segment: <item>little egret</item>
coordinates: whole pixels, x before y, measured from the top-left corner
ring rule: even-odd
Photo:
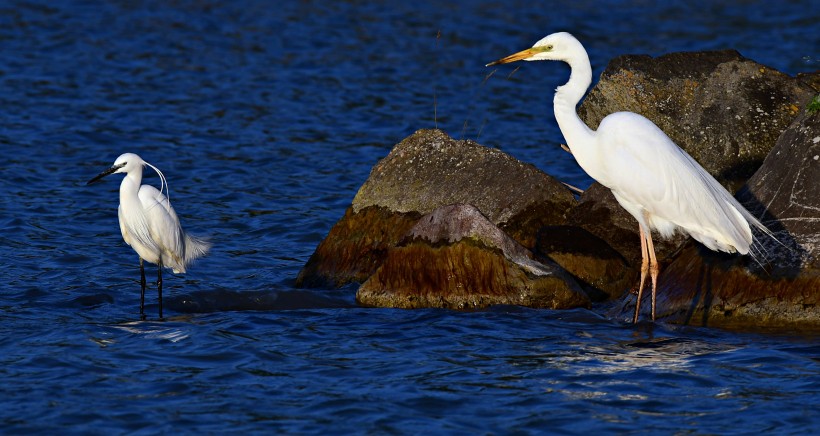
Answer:
[[[652,285],[652,317],[654,321],[657,280],[659,269],[653,245],[651,231],[656,229],[664,239],[679,231],[685,232],[710,249],[733,253],[748,254],[754,241],[750,224],[767,234],[772,234],[686,152],[681,149],[659,128],[644,116],[629,112],[615,112],[602,120],[597,131],[590,129],[576,113],[576,107],[591,84],[592,72],[587,52],[579,41],[569,33],[562,32],[550,35],[538,41],[533,47],[492,62],[488,66],[519,61],[557,60],[567,63],[571,69],[569,81],[556,89],[554,100],[554,114],[561,131],[578,164],[591,177],[610,189],[620,205],[638,221],[642,255],[641,274],[633,323],[637,322],[646,275],[650,274]]]
[[[132,153],[126,153],[119,156],[111,167],[87,182],[88,186],[111,174],[125,173],[120,188],[120,202],[118,210],[120,228],[124,241],[136,251],[140,258],[141,288],[140,315],[144,319],[144,304],[146,283],[143,260],[158,265],[157,285],[159,300],[159,317],[162,318],[162,267],[169,267],[176,273],[185,273],[187,267],[193,260],[206,254],[210,247],[208,242],[200,238],[185,233],[173,208],[170,203],[169,196],[163,195],[162,188],[168,193],[167,180],[159,169]],[[144,164],[158,172],[161,182],[161,190],[149,185],[141,185]]]

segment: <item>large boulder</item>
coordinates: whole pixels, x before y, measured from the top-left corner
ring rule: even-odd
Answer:
[[[399,242],[422,215],[442,206],[458,203],[473,204],[493,223],[526,248],[534,248],[537,231],[543,226],[564,224],[567,212],[576,204],[573,196],[561,183],[529,164],[523,163],[499,150],[485,147],[468,140],[456,141],[439,130],[420,130],[395,146],[391,152],[372,169],[370,176],[356,195],[350,208],[320,244],[298,276],[296,286],[320,287],[325,286],[337,287],[352,282],[363,282],[378,269],[388,250]]]
[[[588,306],[589,299],[569,275],[560,268],[535,261],[529,251],[511,238],[491,222],[473,205],[457,204],[441,207],[422,217],[398,246],[389,249],[386,259],[377,271],[358,289],[357,300],[360,304],[375,306],[407,308],[428,307],[467,309],[483,308],[491,305],[506,304],[559,309]]]

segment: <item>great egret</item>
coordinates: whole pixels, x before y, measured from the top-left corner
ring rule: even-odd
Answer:
[[[120,187],[120,204],[118,210],[120,228],[124,241],[136,251],[140,258],[141,286],[140,315],[144,319],[144,302],[146,283],[143,260],[158,265],[158,275],[157,284],[159,300],[159,317],[162,318],[162,267],[169,267],[176,273],[185,273],[187,267],[193,260],[206,254],[210,247],[209,243],[202,239],[185,233],[173,208],[168,197],[161,192],[164,188],[168,194],[166,178],[159,169],[132,153],[126,153],[119,156],[111,167],[87,182],[88,186],[111,174],[118,173],[126,173]],[[143,166],[148,165],[159,174],[161,182],[161,190],[149,185],[141,185]]]
[[[633,322],[638,320],[643,289],[648,271],[652,282],[652,317],[654,321],[657,280],[659,269],[653,245],[651,231],[656,229],[665,239],[679,230],[688,234],[711,250],[747,254],[754,240],[750,225],[770,235],[769,231],[687,153],[681,149],[659,128],[644,116],[629,112],[615,112],[602,120],[597,131],[590,129],[577,115],[576,108],[592,81],[592,71],[587,52],[579,41],[568,32],[553,33],[540,40],[532,47],[488,64],[489,66],[519,61],[555,60],[566,62],[571,68],[570,79],[566,84],[557,88],[554,98],[554,114],[563,135],[577,162],[588,175],[610,189],[621,206],[638,221],[642,253],[641,276]]]

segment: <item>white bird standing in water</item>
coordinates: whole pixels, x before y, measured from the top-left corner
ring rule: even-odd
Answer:
[[[186,273],[186,268],[193,260],[206,254],[210,247],[208,242],[200,238],[186,234],[182,228],[168,197],[162,193],[163,187],[168,194],[167,181],[159,169],[132,153],[125,153],[118,157],[112,167],[87,182],[89,186],[105,176],[116,173],[126,173],[120,187],[120,202],[118,210],[120,228],[124,241],[136,251],[140,258],[141,286],[140,315],[144,319],[144,301],[146,284],[143,260],[158,265],[158,275],[157,284],[159,300],[159,317],[162,318],[162,267],[172,268],[174,273]],[[143,168],[146,164],[157,172],[161,180],[161,190],[149,185],[141,185]]]
[[[657,280],[659,269],[652,241],[651,230],[657,230],[665,239],[679,230],[688,234],[711,250],[747,254],[754,240],[750,225],[770,235],[769,231],[687,153],[681,149],[659,128],[644,116],[630,112],[615,112],[602,120],[597,131],[590,129],[577,115],[576,108],[592,81],[592,71],[587,52],[578,40],[569,33],[561,32],[544,37],[532,47],[488,64],[487,66],[518,61],[557,60],[569,64],[571,71],[569,82],[557,88],[554,99],[554,114],[565,140],[577,162],[588,175],[610,189],[621,206],[638,221],[642,252],[641,276],[633,322],[638,320],[642,293],[648,271],[652,282],[652,317],[654,321]]]

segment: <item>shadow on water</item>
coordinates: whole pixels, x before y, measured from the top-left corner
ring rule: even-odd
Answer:
[[[356,307],[353,302],[344,300],[339,296],[330,296],[317,292],[300,290],[274,291],[246,291],[214,290],[212,291],[199,291],[187,294],[172,296],[164,300],[171,310],[182,313],[206,313],[228,311],[263,311],[313,309],[344,308]]]

